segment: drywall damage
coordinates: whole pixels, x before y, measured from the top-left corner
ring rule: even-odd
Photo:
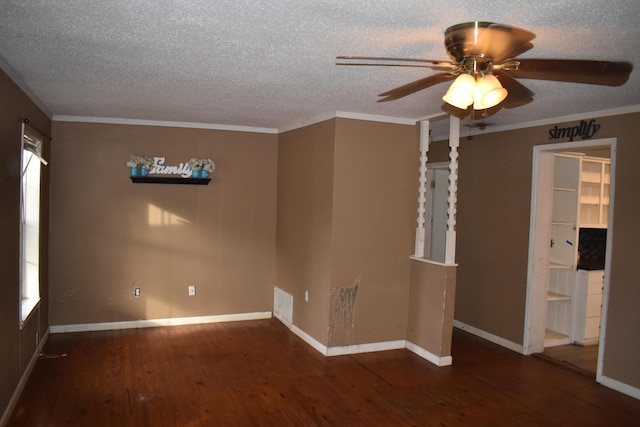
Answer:
[[[352,286],[335,288],[331,288],[330,301],[332,309],[329,330],[329,346],[340,346],[353,344],[354,337],[353,336],[355,316],[355,306],[360,282],[360,278],[357,278]]]

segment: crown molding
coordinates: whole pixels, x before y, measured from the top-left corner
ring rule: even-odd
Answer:
[[[377,115],[337,111],[336,114],[336,118],[343,118],[376,122],[390,123],[395,124],[408,125],[412,126],[416,124],[417,121],[414,119],[409,119],[400,117],[396,117]]]
[[[138,125],[205,129],[273,134],[279,134],[298,129],[329,120],[339,118],[406,125],[412,126],[423,120],[436,121],[448,119],[448,114],[439,114],[413,119],[340,111],[325,114],[280,128],[269,128],[190,122],[180,122],[136,119],[78,116],[52,115],[52,121]],[[618,108],[582,113],[508,125],[494,127],[490,130],[473,129],[466,133],[467,136],[484,135],[507,131],[534,127],[586,119],[619,115],[640,112],[640,104]],[[434,139],[435,141],[446,140],[446,135]]]
[[[211,124],[207,123],[167,121],[135,119],[117,118],[95,117],[81,116],[53,115],[53,121],[66,122],[101,123],[102,124],[121,124],[132,125],[153,126],[185,128],[206,129],[229,131],[275,134],[277,134],[279,129],[233,125]]]
[[[534,127],[551,125],[588,119],[607,117],[640,112],[640,105],[632,105],[623,107],[597,111],[581,113],[538,120],[510,125],[498,126],[493,127],[489,130],[472,129],[471,131],[465,134],[465,136],[471,136],[491,134],[501,132]],[[446,140],[446,137],[435,140]]]
[[[328,113],[298,122],[282,127],[278,129],[278,133],[283,133],[303,128],[312,125],[336,118],[336,113]]]
[[[290,131],[295,130],[336,118],[344,118],[348,119],[397,124],[414,126],[417,122],[416,120],[399,117],[386,116],[369,114],[341,111],[337,111],[334,113],[330,113],[317,116],[301,122],[291,124],[281,128],[279,128],[279,133],[284,133]]]

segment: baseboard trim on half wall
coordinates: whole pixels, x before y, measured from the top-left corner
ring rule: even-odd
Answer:
[[[266,312],[259,312],[232,314],[201,316],[173,318],[155,319],[128,321],[81,324],[55,325],[50,327],[50,333],[63,333],[95,331],[142,328],[164,326],[174,326],[223,322],[253,320],[268,319],[273,316],[272,311]]]
[[[455,327],[470,333],[484,339],[511,350],[519,353],[524,355],[524,348],[522,344],[518,344],[498,336],[456,320],[454,320],[453,325]]]

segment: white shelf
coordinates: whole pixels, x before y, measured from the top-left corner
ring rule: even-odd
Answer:
[[[549,301],[571,301],[572,296],[553,292],[548,292],[547,299]]]
[[[579,223],[584,226],[592,227],[605,228],[608,222],[609,185],[610,181],[610,159],[589,157],[582,159],[580,171],[580,206]]]
[[[608,228],[607,225],[593,223],[589,223],[586,222],[584,223],[579,224],[580,229],[581,228],[585,228],[602,229],[606,229]]]
[[[596,196],[582,196],[580,199],[580,203],[586,205],[600,206],[600,197]]]
[[[580,193],[580,169],[581,161],[579,157],[568,155],[555,155],[554,162],[553,191],[550,233],[549,268],[547,293],[546,334],[544,343],[545,347],[566,344],[570,343],[572,311],[572,298],[575,275],[574,268],[576,261],[578,211],[581,197],[590,196],[590,193],[584,194]]]
[[[573,267],[573,265],[564,264],[552,262],[549,263],[549,268],[554,269],[572,269]]]

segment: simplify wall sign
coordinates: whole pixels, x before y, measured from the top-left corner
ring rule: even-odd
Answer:
[[[569,138],[569,141],[573,141],[575,138],[588,139],[592,138],[598,131],[601,125],[596,123],[595,119],[591,119],[590,121],[581,120],[577,126],[560,128],[557,125],[548,131],[549,136],[548,139],[560,139]]]

